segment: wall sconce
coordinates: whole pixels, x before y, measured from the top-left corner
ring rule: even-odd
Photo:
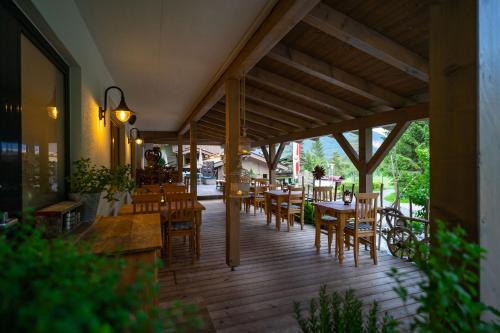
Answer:
[[[104,125],[106,125],[105,118],[105,113],[107,109],[107,97],[109,89],[116,89],[120,91],[121,96],[119,104],[117,108],[113,110],[116,118],[123,123],[127,122],[131,117],[135,113],[131,110],[130,110],[126,104],[124,96],[122,89],[116,86],[112,86],[105,89],[104,102],[104,107],[99,107],[99,120],[104,119]]]
[[[131,128],[129,132],[128,141],[129,145],[133,139],[135,143],[139,145],[143,143],[144,141],[140,132],[140,130],[134,127],[135,128]]]

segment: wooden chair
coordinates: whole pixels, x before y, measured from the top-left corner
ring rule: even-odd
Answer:
[[[166,203],[167,211],[166,226],[163,227],[164,240],[166,239],[168,246],[168,265],[171,265],[173,256],[173,237],[189,237],[189,241],[193,262],[196,255],[196,237],[195,214],[194,207],[196,200],[191,193],[172,193],[166,196]]]
[[[358,267],[359,249],[359,242],[361,238],[363,242],[370,244],[370,255],[373,260],[374,264],[377,264],[376,232],[377,216],[377,201],[379,194],[377,193],[358,193],[356,196],[355,213],[355,218],[347,223],[344,230],[345,240],[348,246],[353,245],[354,249],[354,254],[355,266]],[[353,243],[350,242],[351,235],[353,238]]]
[[[188,176],[184,176],[184,180],[185,190],[186,193],[190,192],[190,177]]]
[[[167,183],[163,185],[163,192],[166,196],[167,195],[174,193],[184,193],[188,192],[185,186],[179,185],[177,184]]]
[[[299,215],[300,218],[301,230],[303,230],[304,224],[304,187],[291,187],[288,193],[288,197],[286,201],[281,203],[281,207],[276,207],[276,204],[272,205],[277,209],[281,209],[280,214],[282,218],[287,220],[287,230],[290,231],[290,227],[293,226],[295,216]]]
[[[161,193],[161,186],[158,184],[150,184],[148,185],[143,185],[142,184],[141,189],[145,191],[145,193]]]
[[[333,198],[333,187],[329,186],[325,186],[321,187],[314,187],[313,190],[313,201],[316,202],[329,202],[334,201]]]
[[[162,194],[158,193],[146,193],[142,194],[135,194],[132,196],[133,206],[133,214],[146,214],[159,213],[161,204]]]
[[[337,217],[326,214],[322,215],[319,221],[322,233],[327,235],[328,239],[328,253],[331,254],[331,246],[333,238],[333,234],[337,231]],[[333,187],[314,187],[313,190],[313,202],[329,202],[334,201]],[[335,248],[337,251],[337,244],[335,241]],[[337,252],[335,251],[335,257]]]
[[[256,211],[259,206],[261,213],[265,202],[264,192],[268,189],[266,183],[263,184],[259,182],[255,182],[255,189],[252,195],[251,200],[252,205],[253,203],[254,209],[254,216],[256,215]]]

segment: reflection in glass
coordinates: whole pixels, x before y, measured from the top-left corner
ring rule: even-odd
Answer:
[[[22,36],[21,41],[21,70],[22,92],[22,148],[23,208],[39,208],[62,200],[64,195],[64,149],[64,92],[63,75],[26,37]]]

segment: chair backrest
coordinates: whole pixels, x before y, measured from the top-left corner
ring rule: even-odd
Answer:
[[[165,204],[167,208],[169,225],[173,223],[179,222],[194,221],[195,215],[195,209],[194,211],[196,201],[194,195],[190,193],[172,193],[165,196]]]
[[[304,202],[304,187],[290,187],[289,190],[288,196],[288,200],[289,208],[292,204],[296,205],[300,205],[302,206]]]
[[[356,230],[360,223],[367,223],[372,225],[372,229],[375,233],[377,220],[377,215],[378,193],[359,193],[355,195],[356,200],[355,207],[356,214],[355,217],[355,226]]]
[[[187,193],[186,188],[184,185],[176,184],[172,184],[168,183],[163,185],[163,193],[166,195],[172,193]]]
[[[141,190],[142,188],[145,192],[143,193],[161,193],[161,188],[159,184],[150,184],[148,185],[142,185]]]
[[[313,201],[316,202],[329,202],[334,201],[333,198],[333,187],[329,186],[325,186],[321,187],[314,187],[313,190]]]
[[[146,214],[159,213],[161,204],[162,194],[158,193],[145,193],[143,194],[135,194],[132,196],[133,204],[133,214]]]

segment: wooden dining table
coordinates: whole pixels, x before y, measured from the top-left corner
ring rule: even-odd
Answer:
[[[195,201],[194,206],[195,214],[196,236],[196,254],[198,259],[200,257],[201,239],[202,211],[206,209],[205,206],[198,201]],[[133,204],[124,204],[119,211],[119,216],[126,215],[133,215]],[[168,219],[168,207],[164,205],[160,206],[161,214],[163,219]],[[161,231],[160,234],[161,237]]]
[[[344,230],[347,220],[355,216],[355,203],[354,200],[349,205],[345,205],[343,201],[325,202],[318,202],[314,203],[315,209],[315,225],[316,227],[315,242],[318,252],[321,246],[320,237],[321,232],[320,223],[321,216],[326,214],[337,217],[336,243],[338,246],[338,253],[337,253],[339,261],[342,265],[344,258]],[[337,251],[336,247],[335,251]]]
[[[269,190],[264,192],[265,200],[266,223],[269,225],[272,221],[272,212],[271,208],[272,202],[275,199],[277,207],[281,207],[281,203],[289,197],[289,191],[284,192],[283,190]],[[276,230],[280,232],[281,218],[281,209],[276,209]]]
[[[89,243],[93,254],[116,256],[123,258],[128,262],[121,283],[130,284],[136,279],[136,274],[140,267],[146,263],[153,265],[160,258],[162,245],[160,214],[136,214],[131,215],[102,217],[98,218],[90,227],[77,237],[77,241],[84,241]],[[157,280],[157,270],[155,266],[155,280]]]

